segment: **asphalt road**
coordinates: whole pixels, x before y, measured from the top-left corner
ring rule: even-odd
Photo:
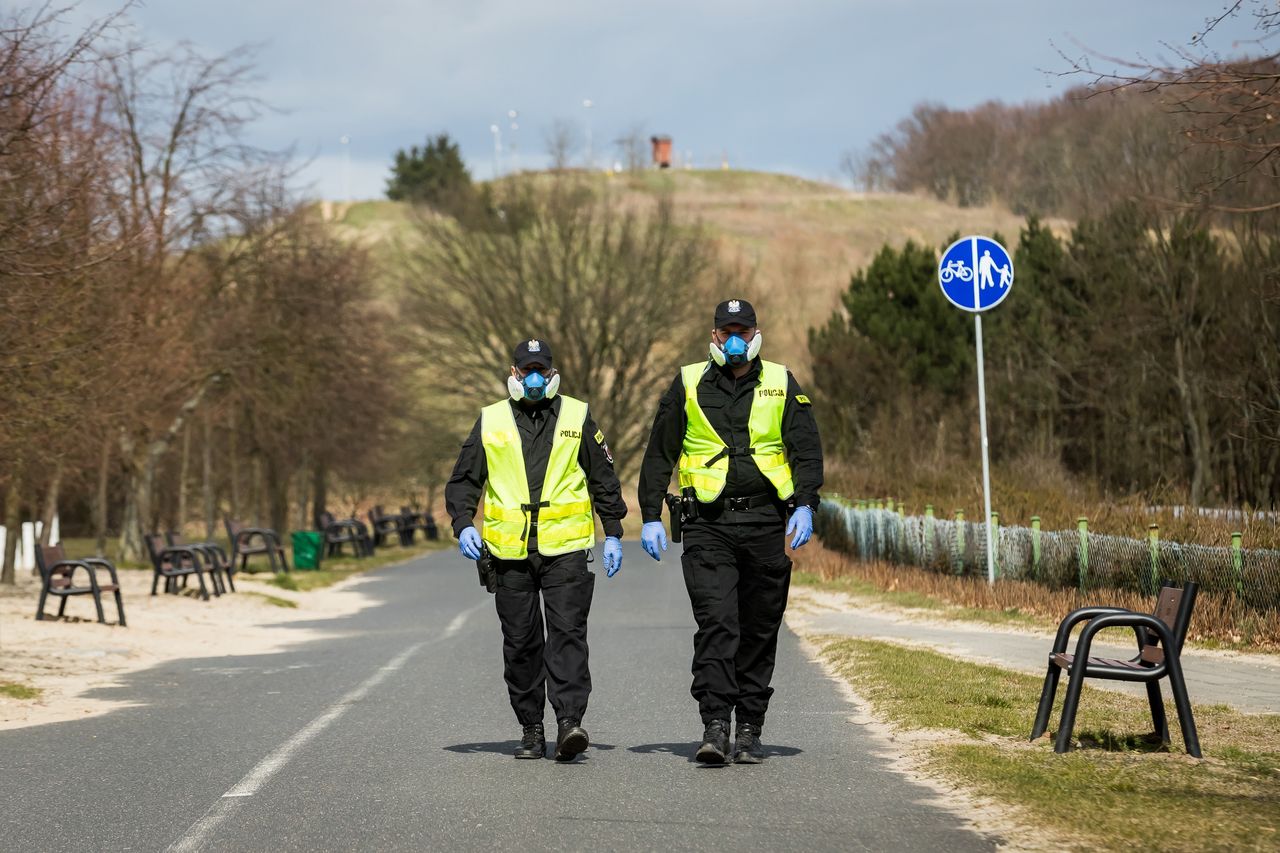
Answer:
[[[593,746],[574,764],[512,759],[519,735],[501,677],[501,638],[491,598],[476,584],[473,566],[450,551],[373,573],[363,588],[380,603],[351,617],[317,624],[340,635],[270,655],[182,660],[125,677],[123,685],[96,694],[134,705],[91,719],[0,733],[0,850],[669,850],[727,848],[770,850],[990,850],[995,842],[969,831],[952,815],[922,801],[931,794],[888,769],[876,742],[850,721],[847,702],[785,629],[780,645],[775,695],[763,736],[769,757],[761,766],[702,767],[692,760],[702,728],[688,690],[693,624],[679,569],[678,545],[657,565],[629,542],[623,572],[609,580],[599,571],[590,626],[594,691],[586,719]]]

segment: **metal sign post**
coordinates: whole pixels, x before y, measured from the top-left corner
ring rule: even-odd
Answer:
[[[1014,275],[1013,264],[1009,253],[997,242],[984,236],[969,236],[956,241],[944,252],[939,264],[939,282],[944,295],[954,306],[974,314],[982,463],[988,583],[995,581],[995,546],[990,493],[989,452],[986,411],[984,357],[981,312],[994,307],[1009,295]]]

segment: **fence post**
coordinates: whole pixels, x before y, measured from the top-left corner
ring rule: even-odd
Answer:
[[[932,563],[932,553],[934,522],[934,509],[932,504],[927,504],[925,510],[923,555],[924,553],[924,567],[929,567]]]
[[[960,509],[955,510],[956,531],[955,535],[956,551],[954,562],[954,572],[957,576],[963,573],[964,565],[965,534],[964,525],[964,511]]]
[[[1158,593],[1160,586],[1159,549],[1159,524],[1151,523],[1148,528],[1148,540],[1150,560],[1149,574],[1150,590],[1152,594]]]
[[[869,548],[869,540],[867,516],[861,507],[856,514],[857,526],[857,536],[859,555],[863,560],[872,559],[872,555]]]
[[[999,578],[1001,575],[998,546],[1000,539],[999,514],[998,511],[992,511],[990,528],[991,536],[991,541],[987,543],[988,548],[991,549],[995,577]]]
[[[1078,588],[1081,593],[1086,592],[1086,583],[1088,572],[1088,536],[1087,517],[1080,516],[1077,522],[1079,534],[1078,562],[1079,566]]]
[[[1237,597],[1243,597],[1243,558],[1241,545],[1242,541],[1242,533],[1233,531],[1231,539],[1231,550],[1232,562],[1235,578],[1235,584]]]
[[[867,504],[868,511],[867,518],[867,528],[869,536],[870,548],[870,552],[872,552],[872,560],[880,560],[884,556],[881,552],[881,540],[879,540],[879,513],[876,505],[877,501],[869,501]]]
[[[1041,527],[1041,520],[1038,515],[1031,518],[1032,541],[1032,578],[1037,581],[1039,580],[1041,559],[1041,543],[1040,539]]]
[[[898,534],[900,561],[905,564],[912,564],[908,551],[906,531],[906,523],[905,510],[903,505],[900,500],[897,505],[898,521]]]

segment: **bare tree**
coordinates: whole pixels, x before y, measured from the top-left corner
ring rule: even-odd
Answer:
[[[1280,76],[1280,51],[1276,51],[1276,39],[1280,37],[1280,10],[1264,0],[1236,0],[1207,20],[1188,46],[1165,45],[1172,55],[1171,61],[1153,62],[1088,54],[1084,59],[1072,61],[1070,73],[1092,77],[1091,89],[1095,92],[1137,91],[1158,100],[1165,110],[1178,118],[1185,137],[1193,143],[1219,150],[1224,155],[1216,169],[1205,172],[1191,189],[1195,197],[1189,201],[1171,198],[1167,201],[1205,205],[1219,211],[1252,213],[1280,209],[1276,191],[1280,184]],[[1233,59],[1206,48],[1206,40],[1224,20],[1247,13],[1252,15],[1258,37],[1252,44],[1260,52]],[[1122,70],[1100,72],[1093,62],[1101,58]],[[1252,175],[1263,179],[1248,183],[1245,178]]]
[[[252,219],[268,218],[284,206],[282,158],[243,142],[243,131],[265,107],[248,93],[256,77],[249,49],[208,58],[187,45],[170,54],[156,55],[134,44],[108,60],[103,90],[122,155],[113,201],[121,232],[130,235],[127,262],[131,284],[130,334],[135,340],[158,337],[165,341],[165,358],[155,359],[149,349],[139,348],[129,366],[135,406],[118,424],[120,456],[128,483],[120,541],[121,556],[136,560],[142,553],[142,528],[151,522],[153,492],[160,464],[195,411],[228,372],[217,350],[207,345],[207,326],[201,321],[209,293],[199,288],[199,275],[188,268],[192,252],[201,242],[222,238]]]
[[[673,371],[703,327],[703,309],[712,295],[740,287],[742,274],[721,264],[715,244],[699,225],[677,221],[672,200],[659,198],[649,210],[624,209],[609,195],[595,195],[580,181],[565,177],[546,190],[520,189],[527,215],[519,226],[469,231],[450,219],[423,213],[415,219],[416,240],[400,252],[409,313],[419,330],[418,347],[437,379],[438,393],[452,395],[452,411],[465,411],[502,393],[513,344],[528,337],[543,337],[551,342],[565,392],[587,398],[624,471],[636,469],[647,420]]]
[[[568,168],[579,145],[577,125],[567,119],[557,118],[553,122],[550,128],[544,133],[544,142],[546,151],[551,161],[553,170],[560,172]]]
[[[841,170],[853,184],[865,192],[883,191],[889,188],[890,168],[886,161],[868,151],[849,151],[842,156],[840,166]]]
[[[261,462],[261,488],[271,525],[284,530],[288,519],[290,485],[304,469],[313,472],[311,488],[318,496],[326,493],[328,472],[351,479],[386,475],[404,374],[389,313],[368,298],[367,283],[371,276],[370,259],[363,249],[340,240],[307,207],[300,207],[234,239],[207,245],[200,255],[218,299],[205,320],[214,328],[213,346],[223,355],[227,378],[226,403],[242,415],[237,419],[250,456]]]
[[[628,172],[638,172],[644,170],[649,161],[649,135],[646,131],[643,123],[634,123],[613,142],[617,153],[618,160]]]
[[[110,315],[99,310],[110,303],[113,277],[105,266],[114,252],[103,215],[104,173],[111,147],[103,140],[100,106],[85,91],[81,81],[94,72],[94,48],[117,16],[102,19],[67,37],[62,12],[43,5],[34,12],[7,14],[0,24],[0,338],[5,344],[0,350],[0,456],[6,461],[0,477],[5,483],[5,519],[10,531],[0,582],[14,583],[15,525],[37,506],[30,494],[45,485],[45,516],[57,497],[66,467],[79,461],[85,422],[75,417],[76,408],[99,401],[110,386],[102,380],[115,352]]]

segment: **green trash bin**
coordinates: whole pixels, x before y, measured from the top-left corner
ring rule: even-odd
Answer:
[[[291,535],[293,555],[293,565],[295,569],[319,570],[323,554],[323,534],[316,531],[294,531]]]

